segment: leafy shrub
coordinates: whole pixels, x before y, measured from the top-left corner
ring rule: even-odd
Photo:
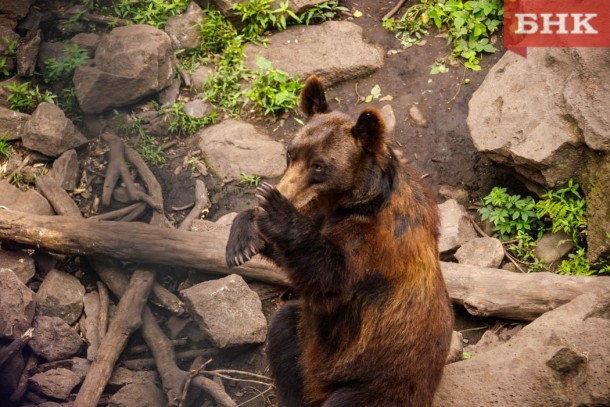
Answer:
[[[1,135],[0,136],[0,156],[9,157],[11,156],[11,149],[10,144],[7,137],[6,138],[7,134],[6,132]]]
[[[10,109],[21,112],[30,113],[42,102],[53,103],[56,96],[47,90],[41,92],[38,86],[34,87],[31,87],[30,82],[25,82],[20,85],[15,82],[12,83],[3,87],[9,91],[7,99]]]
[[[255,41],[263,41],[262,35],[270,29],[285,30],[290,19],[297,23],[301,22],[300,18],[294,13],[288,9],[289,1],[280,2],[278,8],[272,9],[275,0],[250,0],[242,3],[235,2],[232,7],[235,12],[241,19],[244,26],[241,31],[242,34],[246,40]]]
[[[535,209],[535,201],[530,197],[521,198],[520,195],[509,195],[506,188],[494,187],[490,193],[483,200],[484,206],[478,210],[482,220],[488,220],[492,222],[494,226],[494,231],[498,232],[505,240],[521,231],[532,231],[532,226],[535,228],[539,226],[539,217]]]
[[[255,105],[264,109],[264,114],[277,113],[296,108],[298,101],[299,93],[303,85],[298,77],[293,79],[286,73],[280,70],[273,69],[271,62],[262,57],[256,56],[256,63],[260,69],[256,73],[256,78],[247,93],[248,98],[253,101]]]
[[[190,0],[115,0],[109,10],[114,16],[132,21],[137,24],[147,24],[159,28],[163,28],[169,18],[182,14],[188,7]]]
[[[192,117],[185,112],[185,106],[182,102],[177,102],[162,110],[164,117],[169,123],[168,128],[170,132],[185,136],[190,136],[196,132],[205,125],[213,123],[216,119],[218,115],[217,111],[213,110],[208,116],[201,118]]]
[[[421,4],[411,6],[399,20],[389,19],[382,23],[387,29],[399,31],[397,35],[403,45],[408,47],[418,42],[422,36],[428,34],[427,30],[433,22],[437,29],[447,28],[448,42],[453,45],[453,56],[465,59],[464,66],[475,71],[482,69],[479,64],[482,53],[494,53],[497,49],[490,43],[491,35],[497,31],[502,23],[503,15],[503,4],[501,0],[448,0],[444,1],[430,0],[421,0]]]
[[[44,61],[47,73],[45,76],[45,83],[54,82],[58,80],[71,80],[75,69],[87,62],[90,59],[87,50],[80,48],[76,43],[70,45],[66,45],[64,49],[65,51],[65,55],[59,59],[55,58],[50,58]]]
[[[348,11],[347,7],[339,6],[339,0],[335,0],[317,4],[303,12],[298,17],[301,23],[306,25],[315,24],[319,24],[327,21],[332,20],[339,11]]]

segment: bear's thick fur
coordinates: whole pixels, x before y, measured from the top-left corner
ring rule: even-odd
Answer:
[[[268,356],[281,406],[408,407],[430,407],[444,367],[451,339],[453,315],[440,268],[437,245],[439,221],[436,206],[417,176],[395,154],[387,144],[383,120],[376,109],[365,109],[355,122],[347,115],[329,110],[320,78],[310,77],[302,91],[300,107],[309,120],[288,146],[286,171],[276,188],[266,183],[258,189],[260,207],[239,214],[234,221],[227,246],[227,263],[232,266],[240,265],[257,252],[270,258],[287,272],[299,299],[282,306],[271,322],[268,344]]]

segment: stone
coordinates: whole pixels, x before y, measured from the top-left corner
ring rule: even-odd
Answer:
[[[30,114],[21,113],[4,107],[0,107],[0,136],[5,139],[11,141],[20,139],[24,131],[25,125],[30,118]]]
[[[554,233],[545,233],[536,244],[535,253],[536,257],[545,263],[548,264],[554,263],[561,259],[573,250],[573,243],[571,237],[562,231]]]
[[[86,50],[91,58],[93,58],[100,41],[100,35],[96,33],[79,33],[70,39],[70,43],[71,42],[78,45],[78,47]]]
[[[526,60],[513,53],[506,53],[490,71],[482,84],[473,95],[469,103],[468,127],[475,147],[494,161],[514,167],[517,172],[529,180],[547,188],[561,187],[570,178],[581,172],[586,164],[586,150],[610,151],[610,118],[604,113],[610,109],[610,73],[606,68],[610,62],[610,48],[537,48],[531,50]]]
[[[173,52],[170,38],[162,31],[154,27],[146,25],[132,25],[115,28],[101,39],[92,62],[81,66],[75,70],[74,81],[77,99],[82,110],[86,113],[100,113],[111,108],[125,106],[158,92],[171,84],[175,75]]]
[[[421,127],[427,127],[428,123],[425,117],[421,111],[416,105],[412,105],[409,109],[408,113],[411,118],[415,123],[416,124]]]
[[[87,143],[87,139],[82,134],[66,116],[58,106],[44,102],[40,103],[27,122],[25,126],[22,138],[23,145],[27,148],[41,153],[51,157],[56,157],[68,150],[79,147]]]
[[[20,20],[16,28],[16,32],[21,35],[25,35],[29,32],[38,30],[43,17],[43,13],[35,8],[31,8],[26,16],[26,17]]]
[[[19,339],[30,327],[33,320],[36,307],[35,295],[17,276],[12,270],[5,268],[0,268],[0,338]]]
[[[471,354],[475,356],[483,353],[493,349],[505,342],[492,330],[486,330],[476,344],[465,346],[464,351]]]
[[[100,345],[99,324],[100,303],[98,291],[91,291],[93,292],[86,293],[83,299],[84,308],[83,309],[85,317],[81,319],[80,323],[82,335],[83,335],[88,345],[87,348],[87,359],[93,361]]]
[[[192,2],[184,13],[178,16],[169,18],[165,26],[165,31],[169,36],[172,42],[174,49],[185,49],[187,50],[199,48],[201,43],[198,25],[204,18],[201,7],[194,2]]]
[[[17,68],[17,74],[21,77],[30,77],[34,75],[41,41],[41,31],[37,30],[29,33],[21,40],[16,52]]]
[[[441,230],[439,242],[439,248],[440,252],[446,252],[457,248],[469,241],[477,237],[477,235],[470,221],[468,214],[463,206],[453,199],[449,199],[438,206],[441,224]]]
[[[384,105],[380,110],[381,113],[385,124],[387,133],[389,134],[393,133],[396,124],[396,120],[395,116],[394,111],[391,105],[387,104],[389,105]]]
[[[70,370],[74,373],[79,377],[82,382],[88,373],[91,366],[91,362],[84,358],[78,357],[74,357],[70,359],[71,365]]]
[[[259,132],[253,125],[232,119],[228,119],[218,124],[206,127],[196,133],[199,148],[205,153],[212,172],[218,175],[224,182],[239,181],[241,173],[260,176],[266,178],[273,178],[282,175],[285,169],[285,148],[283,144],[273,140],[265,134]]]
[[[463,350],[463,340],[464,340],[463,336],[460,332],[454,331],[453,332],[449,352],[447,359],[447,364],[453,363],[462,360]]]
[[[0,249],[0,263],[1,267],[12,270],[22,283],[27,284],[34,275],[36,271],[34,261],[35,260],[26,253],[22,251],[5,251]]]
[[[464,243],[456,252],[455,257],[459,263],[491,268],[499,268],[505,256],[502,244],[498,239],[490,237],[478,237]]]
[[[83,297],[85,293],[85,289],[78,279],[73,276],[58,270],[52,270],[47,275],[41,285],[37,293],[37,315],[54,316],[62,318],[69,326],[78,320],[83,310]]]
[[[191,81],[191,88],[195,90],[201,90],[205,84],[209,77],[214,71],[213,69],[207,66],[200,66],[194,70],[190,75]]]
[[[157,96],[157,101],[163,106],[170,106],[176,102],[179,95],[180,91],[181,82],[179,78],[175,78],[170,85],[159,92]]]
[[[606,154],[590,154],[585,173],[582,174],[579,180],[585,193],[587,202],[587,217],[588,221],[587,232],[587,246],[588,244],[587,256],[589,261],[595,262],[603,257],[609,260],[610,256],[610,239],[608,234],[610,230],[610,201],[608,198],[608,185],[610,185],[610,155]]]
[[[601,406],[610,404],[610,387],[607,382],[610,369],[610,355],[608,351],[608,339],[610,335],[610,292],[601,294],[587,293],[576,298],[570,302],[544,314],[523,328],[508,341],[469,359],[446,366],[433,405],[439,407],[486,406]],[[463,383],[476,383],[476,386],[464,386]]]
[[[70,358],[78,353],[83,345],[83,341],[78,333],[73,329],[62,319],[58,317],[36,316],[33,323],[34,332],[32,338],[28,344],[35,354],[44,358],[48,361],[53,361],[66,359]]]
[[[54,161],[51,169],[47,175],[53,178],[61,187],[67,191],[73,191],[77,186],[80,178],[78,157],[75,150],[71,149],[64,152]]]
[[[25,366],[24,358],[22,353],[18,352],[12,356],[9,360],[5,361],[0,369],[0,400],[8,400],[12,393],[16,390],[22,373]],[[8,346],[8,344],[0,344],[0,355],[4,352]]]
[[[0,14],[3,14],[15,20],[19,20],[24,17],[28,14],[29,9],[33,2],[33,0],[21,0],[17,1],[13,0],[0,0]]]
[[[108,405],[108,407],[167,407],[166,395],[153,383],[138,383],[136,384],[128,384],[123,387],[110,398]]]
[[[43,76],[47,74],[48,70],[45,63],[49,59],[53,58],[57,60],[61,60],[66,54],[65,49],[65,43],[61,42],[57,42],[43,41],[40,45],[37,63],[37,67],[43,75]]]
[[[200,99],[195,99],[184,104],[184,112],[189,116],[196,118],[203,118],[207,116],[212,110],[212,106],[208,103]]]
[[[62,368],[58,368],[39,373],[29,378],[29,386],[34,389],[37,393],[60,400],[65,400],[69,397],[72,390],[80,381],[79,377],[68,369]]]
[[[42,215],[53,215],[54,212],[51,206],[45,198],[33,189],[29,189],[25,192],[14,186],[6,182],[0,182],[0,206],[5,206],[11,210]]]
[[[210,340],[218,347],[223,348],[240,345],[261,343],[265,341],[267,329],[267,323],[262,311],[262,304],[257,294],[250,289],[241,276],[237,275],[231,275],[220,279],[203,282],[181,291],[181,295],[189,312],[193,318],[208,335]]]
[[[148,371],[136,371],[121,367],[115,367],[111,376],[108,382],[108,386],[116,388],[131,384],[136,384],[157,383],[159,380],[156,370]]]
[[[248,69],[258,70],[255,60],[256,56],[261,56],[272,62],[273,68],[282,70],[292,76],[298,75],[302,80],[315,73],[322,78],[327,86],[338,82],[369,74],[383,66],[384,60],[384,53],[381,47],[366,43],[363,39],[363,32],[361,27],[348,21],[329,21],[320,25],[302,26],[295,26],[274,34],[270,37],[267,45],[253,44],[248,45],[244,51],[246,57],[244,61]]]
[[[447,185],[440,185],[438,191],[439,195],[445,199],[454,199],[460,203],[465,204],[469,201],[470,197],[469,198],[469,193],[466,189],[458,187]]]

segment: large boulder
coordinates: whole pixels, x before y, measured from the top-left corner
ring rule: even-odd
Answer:
[[[476,354],[473,358],[446,366],[443,378],[435,397],[434,406],[442,407],[483,406],[510,407],[517,406],[607,406],[610,402],[610,387],[607,382],[610,369],[610,354],[608,350],[608,339],[610,335],[610,293],[600,294],[587,293],[575,298],[571,302],[546,313],[521,330],[507,342],[485,352]]]
[[[146,25],[132,25],[123,27],[118,27],[102,38],[97,48],[93,63],[81,66],[75,71],[74,80],[78,101],[83,111],[87,113],[99,113],[111,108],[129,105],[145,97],[158,92],[171,84],[175,74],[174,61],[171,40],[166,33],[154,27]]]
[[[4,268],[0,268],[0,338],[8,338],[15,339],[20,338],[31,325],[33,320],[36,306],[35,303],[35,294],[26,286],[22,283],[18,277],[12,270]]]
[[[47,275],[41,285],[37,293],[37,315],[42,315],[61,318],[68,324],[72,324],[78,320],[81,315],[83,308],[83,299],[85,292],[85,288],[78,279],[71,275],[58,270],[51,270]]]
[[[507,52],[490,71],[481,86],[473,95],[469,105],[468,127],[475,147],[493,160],[512,167],[529,182],[545,188],[562,187],[570,177],[577,179],[587,194],[589,223],[589,260],[596,260],[601,255],[610,255],[610,240],[606,237],[610,226],[610,201],[604,196],[608,186],[608,176],[599,169],[609,167],[610,137],[610,75],[610,48],[535,48],[529,50],[527,59]]]
[[[17,20],[21,19],[27,15],[30,7],[34,0],[0,0],[0,14],[6,15],[9,18]]]
[[[225,181],[233,181],[240,180],[240,174],[256,175],[268,178],[280,176],[285,171],[285,149],[282,143],[273,140],[265,134],[258,131],[252,124],[230,119],[215,125],[207,127],[199,131],[196,135],[199,139],[199,147],[205,154],[208,163],[211,167],[211,171]]]
[[[8,208],[11,210],[42,215],[54,215],[54,211],[48,201],[41,195],[33,189],[29,189],[25,192],[7,182],[0,182],[0,205]]]
[[[246,47],[244,52],[246,56],[245,63],[249,69],[259,69],[256,64],[256,56],[260,55],[270,61],[275,69],[280,69],[292,76],[297,75],[303,79],[312,74],[316,74],[324,78],[327,85],[368,74],[382,67],[384,62],[384,52],[382,48],[365,42],[363,38],[363,32],[361,27],[353,23],[345,21],[330,21],[320,25],[304,26],[296,26],[272,35],[267,45],[251,44]]]
[[[175,49],[194,49],[200,47],[201,43],[198,26],[203,20],[203,16],[202,9],[195,3],[191,3],[185,13],[168,19],[165,27],[165,31],[169,36]]]
[[[67,117],[59,107],[53,104],[44,103],[40,103],[27,122],[25,126],[22,138],[23,145],[29,149],[40,152],[48,156],[55,157],[70,149],[82,146],[87,140]]]
[[[16,140],[21,138],[26,123],[31,116],[27,114],[18,112],[4,107],[0,107],[0,128],[1,130],[0,135],[7,140]]]

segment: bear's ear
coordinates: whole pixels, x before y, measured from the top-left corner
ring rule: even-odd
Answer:
[[[321,79],[314,75],[308,78],[300,95],[300,99],[299,108],[308,119],[315,114],[320,113],[326,113],[330,111],[328,104],[325,97],[323,84]]]
[[[363,110],[358,119],[356,124],[351,131],[354,138],[360,141],[364,149],[372,153],[377,153],[383,148],[385,141],[385,125],[380,112],[378,110],[371,108]]]

